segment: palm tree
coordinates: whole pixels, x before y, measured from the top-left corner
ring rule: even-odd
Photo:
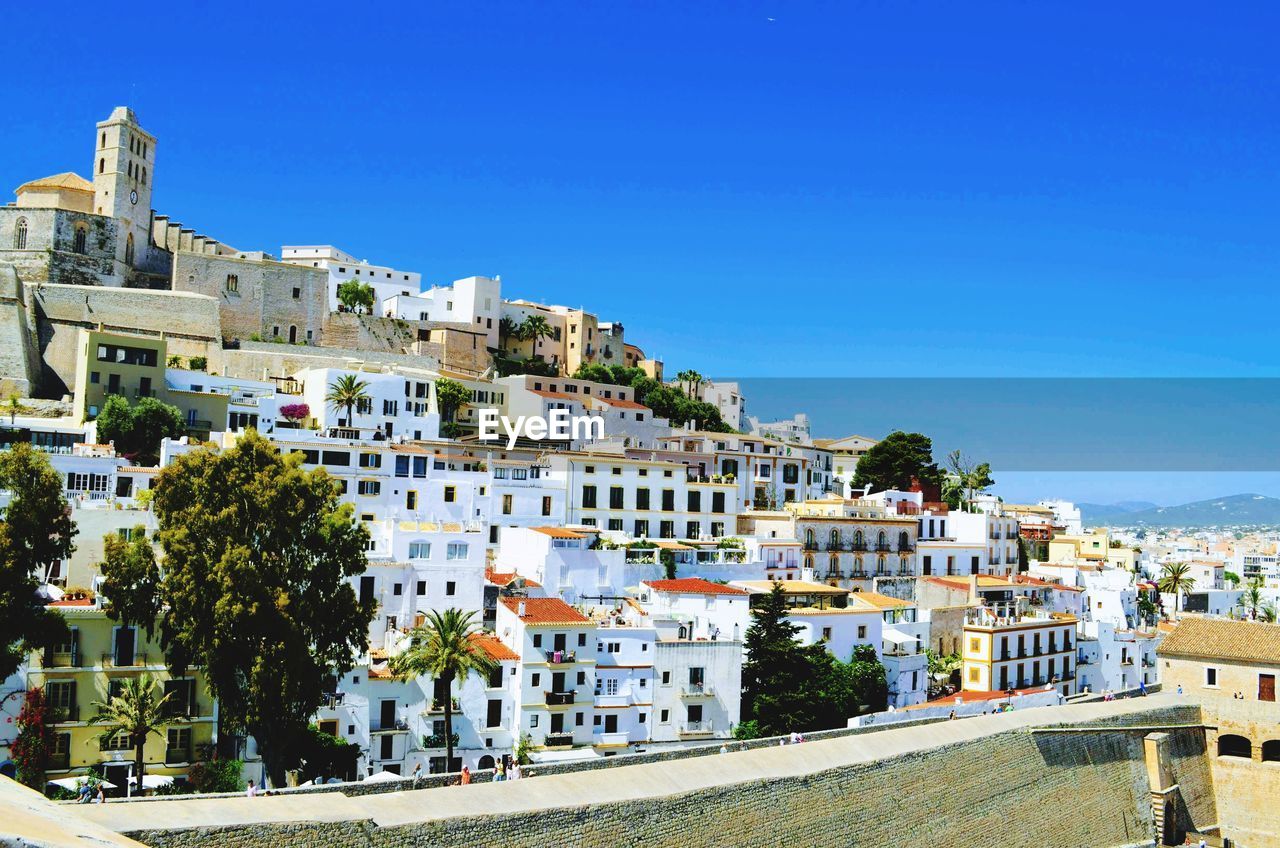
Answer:
[[[1250,618],[1256,620],[1266,605],[1264,597],[1261,590],[1262,584],[1260,580],[1255,580],[1250,582],[1249,586],[1240,597],[1239,603],[1249,614]]]
[[[361,380],[355,375],[348,374],[340,377],[329,386],[329,392],[325,398],[328,403],[336,409],[345,409],[347,413],[347,419],[348,426],[354,426],[353,410],[360,403],[369,399],[368,388],[368,383]]]
[[[23,408],[19,396],[15,393],[9,396],[7,400],[8,411],[10,415],[11,423],[11,427],[15,427],[16,415]]]
[[[509,316],[503,316],[498,323],[499,345],[500,349],[505,350],[507,339],[520,338],[520,326]]]
[[[677,379],[685,390],[689,397],[695,397],[698,388],[705,379],[700,373],[692,369],[687,369],[677,374]]]
[[[137,677],[125,680],[119,694],[91,704],[98,710],[89,723],[107,726],[98,738],[104,742],[122,733],[128,734],[135,752],[135,781],[140,793],[144,785],[145,767],[144,749],[148,737],[152,734],[160,735],[163,726],[172,722],[176,719],[166,714],[166,706],[171,694],[159,695],[157,684],[150,674],[144,672]]]
[[[1189,576],[1190,568],[1186,563],[1166,563],[1163,567],[1161,576],[1157,582],[1157,586],[1161,592],[1175,594],[1175,612],[1179,611],[1179,596],[1191,590],[1195,584],[1194,579]]]
[[[531,359],[535,354],[537,341],[541,338],[553,336],[555,332],[545,317],[541,315],[531,315],[526,317],[519,327],[519,336],[522,340],[531,342],[530,353]]]
[[[427,675],[442,682],[445,720],[446,768],[451,765],[453,748],[452,707],[452,686],[455,679],[464,679],[473,672],[482,675],[489,675],[498,665],[471,637],[479,631],[473,612],[450,608],[442,612],[430,611],[423,625],[412,630],[409,635],[409,645],[405,650],[391,659],[392,673],[404,680]]]

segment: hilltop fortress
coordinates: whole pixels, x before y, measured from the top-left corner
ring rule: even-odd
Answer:
[[[16,202],[0,207],[0,392],[53,399],[69,393],[74,371],[74,340],[81,327],[167,337],[174,355],[205,357],[212,371],[232,377],[255,378],[286,371],[282,357],[303,355],[312,367],[385,357],[390,362],[478,377],[492,367],[492,353],[503,347],[502,323],[536,314],[548,320],[549,336],[535,341],[529,350],[566,375],[585,362],[639,365],[661,380],[661,366],[624,341],[621,323],[602,322],[585,310],[502,299],[500,280],[473,276],[421,293],[419,275],[365,262],[329,246],[284,247],[279,258],[265,252],[239,250],[153,209],[158,143],[129,107],[119,106],[94,128],[91,180],[70,171],[29,181],[16,188]],[[337,308],[336,287],[347,279],[370,285],[375,305],[361,312]],[[256,343],[290,344],[295,350],[259,348],[255,357],[239,353]]]

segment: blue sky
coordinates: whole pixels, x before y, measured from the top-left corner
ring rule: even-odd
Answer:
[[[627,325],[628,337],[673,367],[733,376],[1280,376],[1271,329],[1277,304],[1280,84],[1280,7],[1238,3],[1221,12],[1193,4],[908,4],[749,3],[441,4],[364,9],[320,3],[277,10],[251,5],[137,7],[137,14],[100,16],[32,4],[0,37],[9,68],[27,68],[4,116],[0,179],[12,187],[35,176],[91,166],[92,123],[127,101],[157,137],[156,209],[239,248],[275,250],[283,243],[333,243],[370,260],[418,270],[433,284],[472,274],[501,274],[509,295],[582,306]]]

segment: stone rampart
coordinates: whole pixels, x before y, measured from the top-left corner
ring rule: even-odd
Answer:
[[[1011,845],[1110,846],[1140,843],[1152,835],[1151,796],[1143,744],[1148,732],[1163,732],[1173,738],[1170,774],[1182,787],[1189,822],[1200,829],[1213,826],[1215,813],[1198,707],[1166,695],[1147,699],[1043,708],[821,739],[800,744],[541,776],[520,781],[350,797],[336,794],[187,800],[65,809],[154,846],[244,846],[270,844],[343,848],[430,846],[755,846],[776,845],[958,848],[987,840]]]

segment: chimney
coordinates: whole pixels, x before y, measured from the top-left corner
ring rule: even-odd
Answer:
[[[970,602],[975,602],[979,601],[978,586],[978,575],[972,573],[969,577],[969,584],[968,589]]]
[[[521,600],[518,605],[518,616],[522,618],[526,616],[526,602],[523,600]]]

